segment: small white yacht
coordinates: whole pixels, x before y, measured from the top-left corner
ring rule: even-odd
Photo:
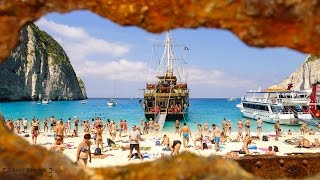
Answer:
[[[115,106],[117,104],[115,100],[116,99],[110,99],[107,103],[108,106]]]
[[[267,92],[263,91],[251,91],[247,92],[245,96],[241,100],[240,104],[237,105],[244,117],[255,119],[261,118],[265,122],[272,123],[276,123],[278,120],[280,124],[291,125],[297,125],[301,123],[299,122],[312,120],[313,118],[312,114],[308,108],[308,104],[310,101],[310,97],[311,91],[292,91],[287,90],[281,91]]]

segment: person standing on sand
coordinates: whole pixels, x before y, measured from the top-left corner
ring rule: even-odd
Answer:
[[[157,120],[154,126],[155,128],[155,134],[158,135],[159,133],[160,125]]]
[[[116,134],[117,128],[114,121],[112,121],[111,124],[111,128],[110,133],[112,141],[114,141],[115,137],[116,139]]]
[[[139,141],[141,138],[140,132],[136,126],[135,125],[131,128],[133,129],[130,133],[129,137],[130,141],[130,146],[129,161],[131,160],[133,149],[137,149],[136,150],[140,159],[143,160],[140,151],[139,145]]]
[[[48,132],[48,122],[46,118],[44,118],[43,123],[44,132]]]
[[[231,136],[232,128],[232,124],[230,120],[228,120],[227,125],[228,133],[229,131],[229,136]]]
[[[251,122],[248,117],[245,122],[245,126],[246,134],[250,134],[250,128]]]
[[[262,132],[262,119],[259,117],[257,121],[257,130],[259,136]]]
[[[50,132],[52,132],[54,130],[55,126],[55,120],[54,116],[51,116],[49,120],[50,120]]]
[[[175,134],[179,134],[180,128],[180,121],[178,120],[176,120],[175,125]]]
[[[78,146],[76,156],[76,161],[79,165],[86,166],[87,164],[88,158],[89,156],[89,161],[91,164],[91,153],[90,149],[91,141],[90,143],[91,136],[90,134],[86,134],[84,135],[84,139]]]
[[[278,139],[280,132],[280,126],[279,121],[277,121],[274,126],[276,134],[275,140],[277,141],[280,139]]]
[[[241,119],[239,119],[238,124],[238,134],[242,134],[243,124]]]
[[[150,134],[154,135],[154,122],[152,118],[150,118],[149,123],[149,128]]]
[[[127,131],[128,129],[128,125],[125,119],[123,123],[123,128],[124,134],[125,134],[129,133]],[[143,128],[142,127],[142,129],[143,129]]]
[[[103,130],[104,130],[106,126],[104,126],[101,124],[99,124],[96,130],[96,142],[97,148],[99,148],[101,144],[101,151],[103,151],[103,140],[102,136]]]
[[[202,142],[200,141],[202,136],[203,136],[202,133],[202,128],[201,124],[198,124],[197,126],[198,130],[196,134],[195,135],[194,144],[196,147],[196,142],[198,141]]]
[[[55,137],[60,137],[61,139],[62,144],[64,141],[64,134],[65,128],[62,121],[60,121],[60,125],[59,123],[56,128],[57,136]]]
[[[182,126],[182,130],[180,132],[180,138],[182,133],[183,137],[183,144],[185,148],[187,148],[189,141],[189,134],[191,137],[191,132],[189,128],[186,123],[185,121],[183,128]]]
[[[28,122],[26,118],[24,118],[22,122],[24,128],[24,132],[27,132],[28,124]]]
[[[225,135],[227,132],[227,122],[225,117],[222,121],[222,128]]]
[[[85,120],[83,128],[84,134],[90,134],[90,126],[88,122],[88,120]]]
[[[119,130],[118,128],[119,132],[119,137],[121,138],[122,137],[123,127],[123,121],[121,118],[119,124]]]
[[[210,132],[208,122],[205,122],[204,124],[203,131],[204,129],[204,134],[210,134]]]
[[[18,135],[19,133],[20,135],[20,127],[21,123],[20,120],[22,119],[18,119],[15,123],[16,125]]]
[[[32,138],[33,144],[36,144],[37,142],[37,138],[40,133],[38,127],[39,126],[34,126],[32,129],[31,134],[32,132]]]
[[[74,117],[74,123],[76,131],[79,132],[78,129],[79,119],[76,117]]]
[[[213,124],[212,124],[214,139],[216,152],[220,151],[220,145],[219,147],[220,140],[220,136],[221,134],[219,129],[217,125]]]

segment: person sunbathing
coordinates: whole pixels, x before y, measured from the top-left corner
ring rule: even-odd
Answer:
[[[92,153],[92,158],[104,159],[105,158],[110,155],[106,154],[102,154],[101,149],[100,148],[96,148],[94,153]]]
[[[300,147],[305,148],[310,148],[311,146],[310,141],[308,139],[304,138],[302,138],[299,142],[299,146],[297,147],[299,147],[302,148]]]
[[[276,153],[275,150],[274,152],[272,146],[269,146],[268,149],[269,150],[265,152],[265,155],[274,155],[275,157]]]
[[[240,159],[239,154],[236,152],[233,151],[226,153],[224,157],[227,158],[236,159]]]
[[[50,151],[55,152],[59,152],[61,153],[65,150],[66,146],[66,145],[62,143],[62,139],[61,137],[57,137],[56,136],[55,141],[48,149]]]
[[[312,128],[311,130],[310,128],[309,135],[315,135],[315,133]]]
[[[319,138],[315,138],[315,140],[312,144],[311,147],[314,148],[319,148],[320,147],[320,143],[318,139]]]
[[[252,143],[252,139],[249,137],[250,138],[245,138],[244,141],[244,143],[242,147],[243,152],[248,155],[250,154],[248,147],[248,145]]]
[[[210,142],[209,136],[205,136],[204,138],[201,134],[199,141],[202,142],[201,145],[198,145],[196,146],[197,148],[202,150],[207,149],[212,149],[212,145],[209,145],[206,143]]]

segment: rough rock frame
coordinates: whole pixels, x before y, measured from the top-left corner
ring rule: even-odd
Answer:
[[[5,60],[18,41],[18,32],[26,23],[34,21],[49,12],[57,12],[64,13],[74,10],[87,9],[122,25],[135,25],[151,32],[161,32],[166,30],[180,27],[191,28],[204,27],[228,29],[237,35],[241,40],[250,45],[260,47],[286,46],[307,53],[319,54],[320,46],[320,15],[320,2],[313,0],[219,0],[185,0],[167,1],[145,0],[63,0],[54,0],[50,1],[42,0],[1,0],[0,5],[0,64]],[[78,177],[100,179],[114,177],[119,179],[124,178],[143,178],[148,174],[138,174],[134,170],[147,167],[151,168],[159,174],[157,167],[169,164],[178,165],[177,169],[171,169],[166,176],[175,179],[193,178],[200,179],[212,179],[216,178],[229,179],[236,177],[243,179],[258,179],[240,169],[234,162],[221,159],[214,159],[215,163],[224,164],[227,168],[218,170],[211,168],[213,161],[200,157],[195,158],[194,155],[187,154],[170,159],[163,159],[150,164],[132,165],[120,168],[91,169],[85,170],[72,164],[70,160],[65,159],[58,155],[48,153],[44,148],[35,147],[27,151],[30,145],[22,139],[6,130],[0,122],[0,167],[21,167],[22,162],[24,167],[39,168],[44,167],[53,168],[52,174],[54,179],[60,179],[61,177],[74,178]],[[194,163],[199,163],[198,174],[193,174],[187,166],[183,167],[179,165],[181,160]],[[179,176],[180,171],[188,172],[188,176]],[[34,153],[41,153],[41,159],[36,157]],[[16,156],[24,152],[28,153],[27,156]],[[228,176],[216,172],[227,172]],[[33,176],[29,179],[44,177]],[[231,167],[236,168],[230,172]]]
[[[315,0],[248,0],[185,0],[167,1],[145,0],[81,0],[77,1],[71,0],[55,0],[51,1],[41,0],[2,0],[0,4],[0,37],[0,63],[3,62],[16,44],[18,39],[18,31],[25,24],[36,20],[47,13],[54,12],[64,13],[74,10],[87,9],[124,26],[129,25],[139,26],[150,32],[160,32],[178,27],[191,28],[204,27],[228,29],[238,36],[241,40],[250,45],[260,47],[286,46],[307,53],[319,54],[320,46],[319,42],[320,38],[320,2]]]

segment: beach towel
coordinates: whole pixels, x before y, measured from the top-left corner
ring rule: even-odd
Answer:
[[[268,151],[268,148],[257,148],[260,150],[264,151]]]
[[[143,160],[144,159],[148,158],[146,159],[152,159],[153,157],[153,155],[148,153],[143,153],[142,156]]]
[[[257,148],[257,146],[255,145],[250,145],[249,144],[248,149],[252,150],[256,150]]]
[[[169,147],[165,147],[167,148],[162,148],[163,151],[171,151]]]
[[[156,146],[160,146],[161,145],[160,140],[161,139],[157,139],[155,143]]]
[[[151,150],[151,147],[140,147],[140,150],[145,151]]]

